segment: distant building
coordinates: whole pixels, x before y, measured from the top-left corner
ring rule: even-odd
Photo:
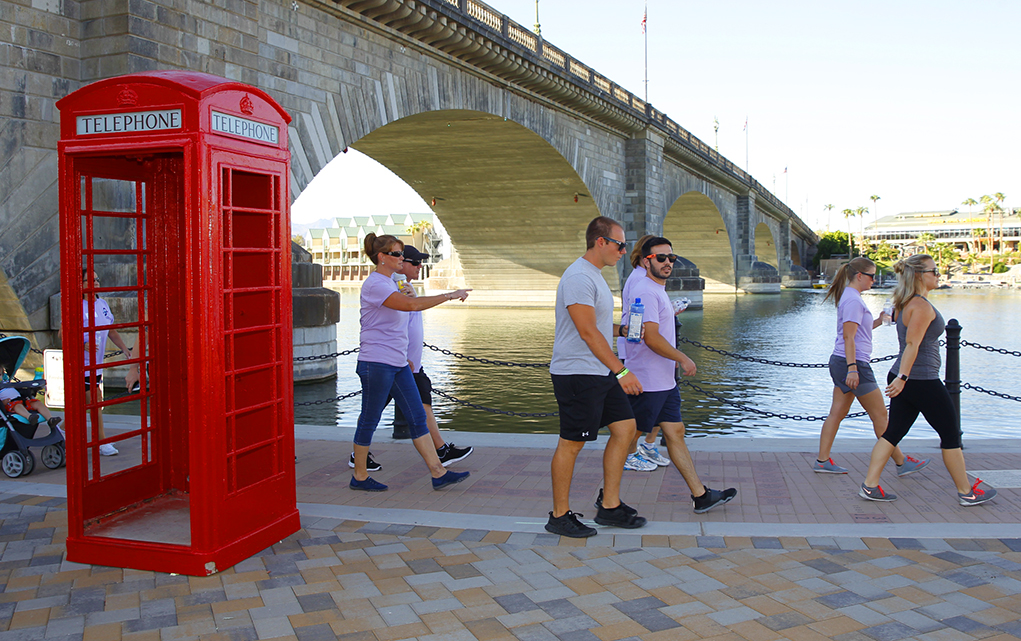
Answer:
[[[864,228],[864,238],[874,243],[884,241],[911,254],[910,246],[916,246],[921,235],[927,233],[934,237],[934,241],[952,244],[958,249],[966,252],[985,251],[988,241],[990,224],[983,212],[963,212],[956,210],[902,213],[881,218],[877,222]],[[1021,240],[1021,210],[1005,207],[1002,216],[996,214],[992,218],[991,231],[996,249],[1000,250],[1001,228],[1004,251],[1016,251]]]
[[[363,252],[364,239],[369,233],[393,235],[406,243],[432,255],[423,265],[421,279],[427,278],[432,267],[444,257],[445,236],[439,228],[432,212],[384,215],[341,217],[335,218],[333,227],[309,229],[304,236],[305,247],[312,255],[313,262],[323,266],[324,286],[361,282],[371,272],[373,265]]]

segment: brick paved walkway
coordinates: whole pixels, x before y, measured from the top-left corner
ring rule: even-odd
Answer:
[[[387,494],[361,495],[347,491],[349,443],[335,430],[300,429],[298,475],[303,530],[269,549],[213,577],[198,578],[76,564],[65,560],[66,513],[62,472],[41,469],[18,481],[0,481],[0,640],[345,639],[372,641],[490,639],[552,640],[795,639],[882,640],[1021,639],[1021,489],[1002,489],[994,504],[970,509],[957,506],[941,462],[911,478],[883,480],[903,500],[884,506],[857,500],[852,493],[866,463],[869,443],[839,442],[839,462],[853,470],[850,477],[813,475],[806,466],[812,448],[794,440],[710,439],[692,441],[697,466],[708,484],[738,486],[739,499],[706,515],[695,516],[675,470],[626,474],[624,496],[654,521],[639,532],[607,529],[588,540],[560,539],[541,530],[549,504],[550,438],[455,434],[479,450],[456,468],[473,470],[472,480],[440,493],[431,491],[420,460],[407,443],[380,442],[372,447],[385,468],[375,476],[393,487]],[[969,471],[1021,469],[1021,452],[1007,441],[968,445]],[[576,509],[588,513],[599,483],[599,446],[584,455],[573,497]],[[936,452],[927,441],[912,441],[908,452],[927,457]],[[122,465],[132,454],[122,447]]]

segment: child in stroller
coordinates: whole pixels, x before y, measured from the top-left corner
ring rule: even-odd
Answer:
[[[30,348],[29,340],[21,336],[0,338],[0,367],[2,371],[2,381],[0,385],[0,467],[6,475],[12,478],[30,474],[34,468],[35,459],[28,447],[42,447],[41,459],[46,468],[55,469],[65,464],[65,444],[62,432],[57,426],[61,419],[54,417],[42,401],[36,398],[37,394],[45,390],[45,379],[36,379],[22,382],[11,379],[23,361]],[[49,428],[49,434],[39,438],[34,438],[42,415]]]

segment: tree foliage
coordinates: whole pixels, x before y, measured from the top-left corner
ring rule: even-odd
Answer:
[[[818,267],[820,261],[831,257],[835,254],[850,254],[849,233],[841,231],[834,231],[823,234],[817,246],[817,251],[813,260],[814,265]]]

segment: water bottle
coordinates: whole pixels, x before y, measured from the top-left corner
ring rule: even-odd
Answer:
[[[44,369],[41,367],[36,367],[34,373],[34,380],[40,380],[44,378]]]
[[[687,297],[683,297],[678,299],[674,299],[672,302],[674,310],[674,314],[676,315],[685,310],[689,306],[691,301]]]
[[[885,315],[882,325],[892,325],[892,316],[894,309],[894,303],[892,298],[887,300],[883,308],[883,312]]]
[[[636,298],[634,302],[630,307],[628,319],[628,334],[626,340],[630,343],[637,343],[641,342],[641,334],[643,322],[644,310],[644,306],[641,302],[641,298]]]
[[[409,286],[406,275],[401,273],[396,273],[393,275],[393,279],[397,285],[399,291],[403,293],[406,292]]]

